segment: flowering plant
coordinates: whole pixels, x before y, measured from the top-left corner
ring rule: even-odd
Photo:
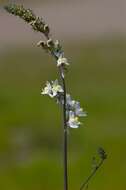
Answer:
[[[38,41],[37,46],[42,48],[48,53],[55,58],[55,61],[58,72],[59,73],[60,81],[57,80],[49,82],[49,81],[46,82],[46,86],[42,89],[41,95],[47,95],[52,98],[54,98],[55,101],[62,106],[63,112],[63,144],[64,176],[64,190],[68,190],[68,152],[67,148],[68,144],[68,129],[71,128],[78,128],[81,124],[80,120],[79,122],[79,117],[86,117],[87,113],[80,107],[80,103],[79,102],[72,99],[70,94],[68,92],[67,94],[65,76],[69,65],[70,65],[67,59],[64,54],[64,52],[60,43],[58,40],[53,40],[50,33],[50,28],[45,22],[42,18],[38,17],[29,9],[25,9],[22,5],[17,5],[13,4],[4,7],[8,12],[12,14],[21,18],[30,25],[31,25],[32,29],[38,32],[40,32],[44,34],[46,40],[44,41]],[[105,152],[102,148],[99,148],[99,149],[98,153],[100,158],[100,162],[96,163],[95,162],[95,166],[93,170],[87,179],[82,184],[80,188],[80,190],[84,189],[88,184],[90,180],[103,163],[107,156]]]

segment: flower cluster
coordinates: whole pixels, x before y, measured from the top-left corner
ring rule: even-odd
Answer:
[[[62,69],[62,73],[64,76],[63,72],[69,64],[67,60],[64,56],[64,51],[63,53],[62,47],[59,42],[58,40],[54,41],[50,38],[50,29],[48,25],[46,24],[42,18],[36,16],[30,9],[26,9],[21,5],[10,4],[10,5],[4,7],[8,12],[16,16],[18,16],[24,20],[24,21],[28,23],[32,26],[33,30],[40,32],[42,32],[45,36],[47,40],[45,41],[39,41],[37,44],[38,46],[43,48],[45,50],[53,55],[56,59],[57,67],[61,67]]]
[[[7,10],[10,13],[16,16],[18,16],[24,20],[24,21],[28,23],[32,26],[33,30],[40,32],[42,32],[45,36],[49,36],[48,35],[50,31],[49,26],[44,22],[42,18],[36,16],[32,11],[33,10],[27,9],[26,9],[21,5],[12,4],[8,5],[4,7],[6,11]]]
[[[62,87],[58,84],[58,80],[54,80],[56,81],[52,81],[51,83],[47,81],[46,84],[45,88],[42,90],[41,94],[44,95],[49,95],[51,98],[59,96],[57,95],[64,92],[63,91]]]
[[[24,20],[29,23],[33,21],[35,21],[36,17],[32,11],[33,10],[27,9],[23,9],[25,8],[21,5],[11,4],[10,5],[4,6],[5,10],[6,10],[10,13],[16,16],[18,16],[22,18]]]
[[[87,116],[86,111],[85,113],[81,107],[80,108],[80,103],[78,101],[72,100],[70,95],[68,93],[66,96],[66,107],[68,119],[67,125],[72,128],[78,128],[80,126],[81,122],[79,122],[78,117],[85,117]]]
[[[80,126],[81,122],[79,122],[78,117],[83,117],[87,116],[86,111],[85,113],[81,107],[80,108],[80,103],[78,101],[72,100],[71,96],[69,95],[71,94],[66,94],[66,110],[67,122],[67,126],[73,128],[78,128]],[[52,98],[56,98],[56,101],[61,104],[64,104],[64,92],[62,86],[61,87],[58,83],[58,80],[54,80],[56,81],[52,81],[51,83],[47,81],[46,84],[45,88],[42,90],[41,94],[44,95],[48,95]]]
[[[50,52],[51,52],[52,55],[54,55],[57,61],[57,67],[61,67],[66,68],[64,67],[69,65],[68,60],[64,57],[64,53],[60,44],[58,40],[57,40],[54,42],[51,38],[46,41],[39,41],[37,44],[38,47],[42,47],[45,51]]]

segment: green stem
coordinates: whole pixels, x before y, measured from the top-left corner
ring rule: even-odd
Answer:
[[[80,189],[81,190],[85,188],[88,184],[89,182],[95,174],[97,171],[102,165],[105,159],[102,159],[100,162],[95,168],[89,176],[84,182],[81,186]]]

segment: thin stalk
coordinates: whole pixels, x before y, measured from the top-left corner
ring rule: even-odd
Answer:
[[[64,102],[62,106],[63,110],[63,160],[64,176],[64,190],[68,190],[68,145],[67,130],[67,124],[66,109],[66,84],[65,79],[62,68],[63,67],[59,67],[59,74],[62,82],[63,92],[64,90],[63,102]],[[53,51],[51,52],[53,57],[57,60],[57,58],[53,52]],[[49,38],[48,35],[47,38]]]
[[[62,81],[62,85],[64,92],[63,111],[63,151],[64,165],[63,164],[64,170],[64,190],[68,190],[68,147],[67,143],[68,145],[67,132],[67,125],[66,110],[66,85],[64,76],[62,74],[62,70],[60,67],[59,72],[60,70],[60,76]]]

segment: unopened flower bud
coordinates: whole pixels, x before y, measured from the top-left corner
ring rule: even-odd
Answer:
[[[50,38],[51,39],[47,40],[47,47],[50,47],[48,48],[53,47],[54,44],[52,39]]]
[[[37,44],[38,47],[40,47],[40,46],[44,48],[46,44],[44,41],[39,41]]]
[[[107,155],[103,148],[100,147],[98,150],[98,153],[101,159],[103,159],[103,160],[107,158]]]
[[[45,33],[49,33],[50,30],[48,25],[46,23],[44,26],[44,31]]]

